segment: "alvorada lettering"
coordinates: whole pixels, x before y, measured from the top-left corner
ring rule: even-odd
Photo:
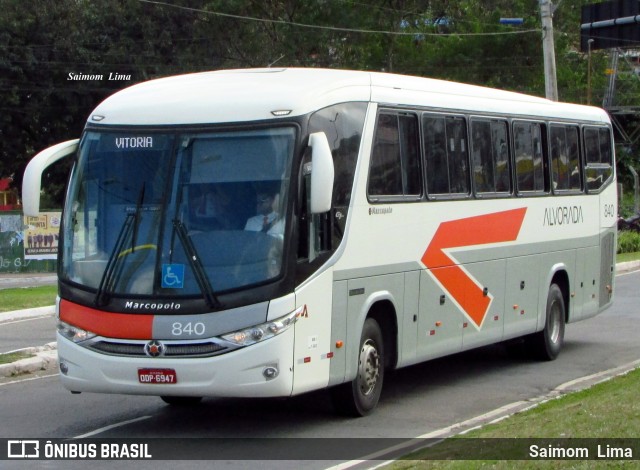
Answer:
[[[544,214],[544,220],[543,225],[547,226],[577,224],[584,222],[583,211],[581,206],[561,206],[554,208],[546,208]]]

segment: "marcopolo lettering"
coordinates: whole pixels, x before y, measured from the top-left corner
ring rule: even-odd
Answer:
[[[119,137],[115,138],[115,143],[117,148],[122,149],[147,148],[153,148],[153,137],[149,136],[140,136],[138,137]]]
[[[141,310],[152,310],[156,311],[165,310],[179,310],[182,304],[173,302],[169,303],[138,302],[128,301],[124,304],[126,309]]]
[[[545,208],[543,225],[546,226],[567,225],[584,223],[583,211],[581,206],[557,206],[559,207]]]
[[[369,215],[383,215],[390,214],[394,211],[392,207],[381,207],[383,208],[377,207],[370,207],[369,210]]]

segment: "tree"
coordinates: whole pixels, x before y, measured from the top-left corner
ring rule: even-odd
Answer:
[[[19,186],[26,162],[38,151],[54,143],[79,136],[90,112],[107,96],[128,85],[160,76],[225,68],[288,66],[345,68],[402,73],[480,84],[544,96],[544,80],[538,0],[373,0],[366,2],[354,0],[175,0],[163,5],[135,0],[61,0],[54,2],[26,2],[22,0],[4,0],[0,17],[0,90],[2,101],[0,117],[0,177],[14,173]],[[563,0],[554,17],[559,91],[561,100],[585,103],[587,92],[587,55],[578,51],[580,7],[591,0]],[[593,103],[600,102],[606,82],[607,53],[592,53],[592,77]],[[500,17],[523,17],[524,25],[515,28],[498,24]],[[112,72],[131,78],[123,81],[107,80]],[[104,77],[100,79],[72,80],[74,74]]]

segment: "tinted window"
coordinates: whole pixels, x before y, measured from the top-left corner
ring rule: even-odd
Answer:
[[[517,122],[513,124],[514,142],[515,166],[517,187],[519,192],[543,192],[548,189],[545,180],[544,162],[545,156],[545,148],[543,136],[543,127],[541,123],[523,122]]]
[[[312,115],[309,122],[309,133],[324,132],[327,137],[333,155],[335,172],[333,198],[334,206],[348,206],[350,200],[353,182],[364,122],[367,107],[367,103],[344,103],[322,109]]]
[[[332,206],[334,210],[324,214],[308,214],[306,206],[301,212],[301,218],[306,220],[300,224],[299,253],[300,258],[307,258],[309,254],[309,236],[316,237],[315,246],[321,250],[328,250],[338,245],[343,237],[348,209],[351,197],[356,166],[367,107],[367,103],[342,103],[319,110],[312,115],[309,122],[309,133],[322,132],[326,135],[332,153],[335,170]],[[306,205],[306,188],[302,193]],[[316,230],[314,234],[309,233],[309,229]]]
[[[474,183],[477,193],[509,193],[511,188],[510,179],[509,150],[508,146],[507,123],[503,121],[475,120],[472,123],[472,158]]]
[[[423,117],[424,144],[427,176],[427,192],[432,195],[469,194],[469,180],[468,147],[466,141],[466,122],[464,118],[453,116],[441,116],[426,114]]]
[[[580,190],[582,186],[581,181],[581,174],[578,141],[578,128],[574,126],[569,126],[551,125],[551,163],[553,187],[554,190]]]
[[[613,156],[611,135],[608,128],[585,128],[584,131],[586,164],[586,173],[587,189],[594,191],[599,190],[612,174]]]
[[[421,176],[419,152],[418,127],[416,116],[411,114],[384,113],[379,114],[376,131],[376,136],[372,153],[369,180],[369,194],[373,196],[396,195],[421,195]]]

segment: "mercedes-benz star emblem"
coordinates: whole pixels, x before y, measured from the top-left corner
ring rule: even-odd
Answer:
[[[166,347],[160,342],[156,340],[152,340],[147,343],[144,347],[144,351],[147,356],[153,357],[157,357],[161,356],[165,353]]]

